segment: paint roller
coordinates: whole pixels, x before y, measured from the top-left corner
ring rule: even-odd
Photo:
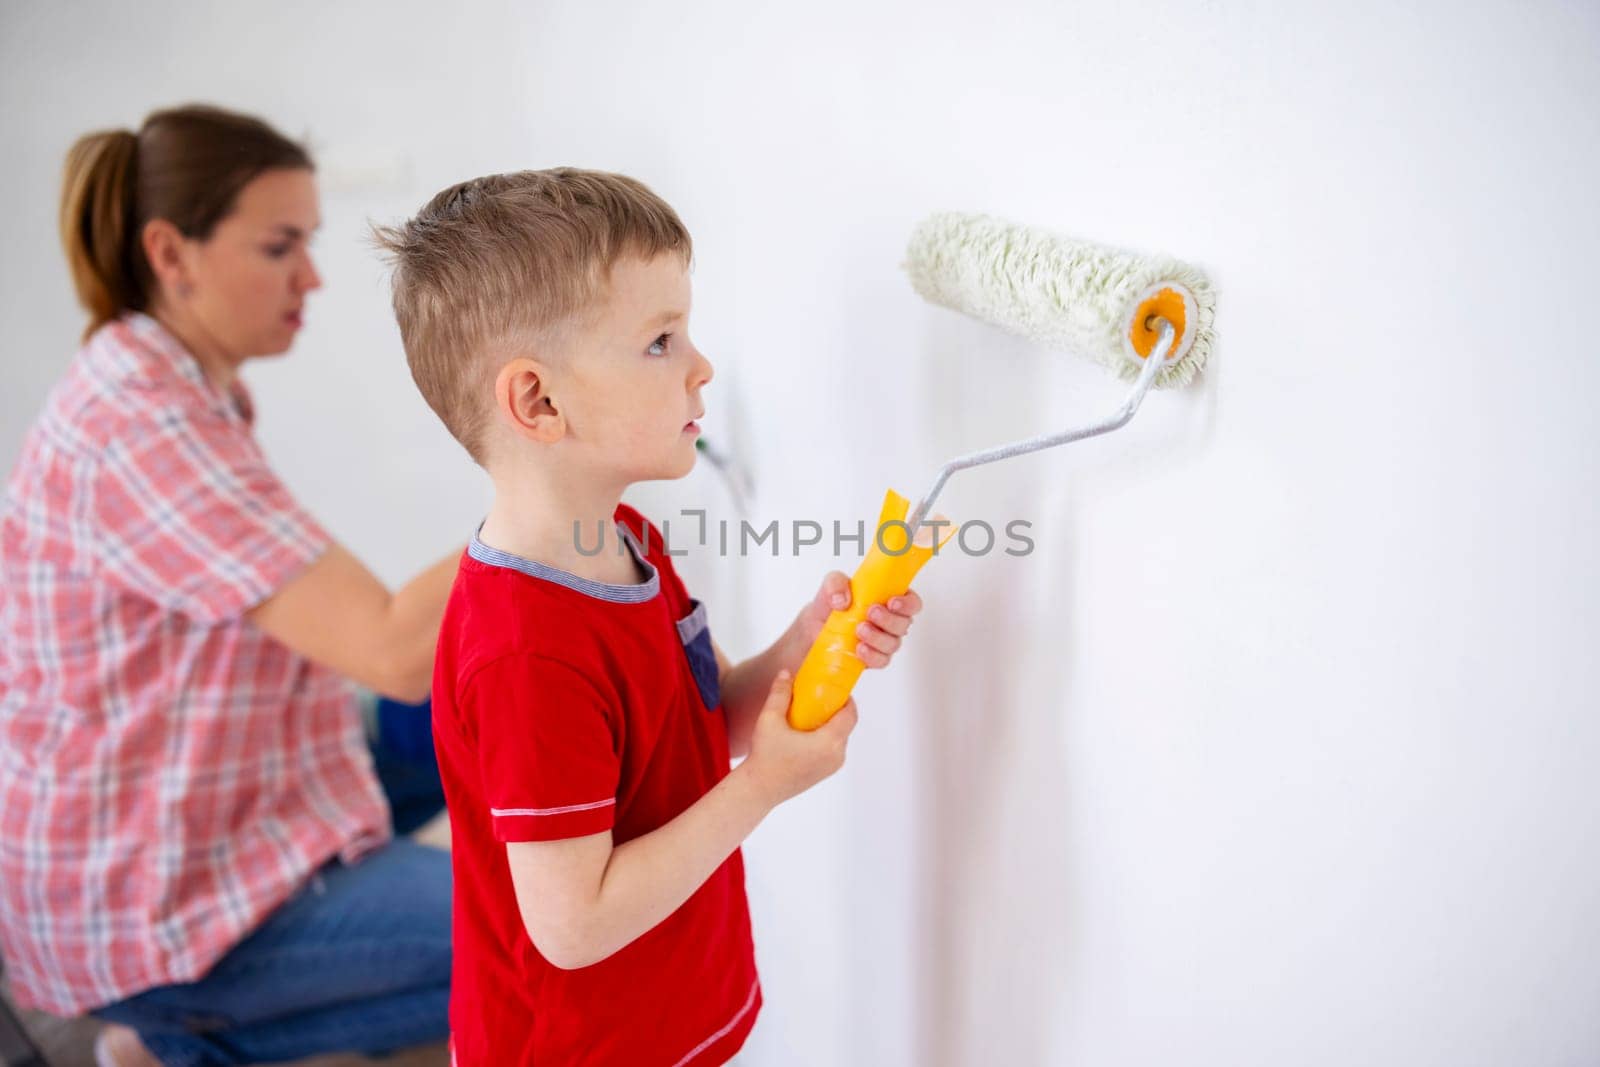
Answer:
[[[958,471],[1103,434],[1127,424],[1150,388],[1187,385],[1203,367],[1213,342],[1214,292],[1206,276],[1194,267],[1166,256],[1138,254],[979,214],[943,213],[926,218],[911,234],[904,266],[916,291],[926,299],[1040,344],[1088,355],[1134,385],[1118,412],[1093,425],[1036,437],[959,457],[945,464],[914,510],[893,488],[886,493],[873,543],[852,577],[850,608],[831,613],[796,673],[787,721],[797,729],[816,730],[844,706],[865,665],[854,654],[857,628],[870,608],[906,591],[917,573],[955,531],[954,523],[929,511],[950,476]]]

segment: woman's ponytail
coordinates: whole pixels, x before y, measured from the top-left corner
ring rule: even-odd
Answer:
[[[138,137],[128,130],[86,134],[71,147],[66,158],[60,218],[61,237],[78,299],[91,316],[85,337],[126,310],[144,308],[147,294],[134,261],[136,186],[138,166]]]

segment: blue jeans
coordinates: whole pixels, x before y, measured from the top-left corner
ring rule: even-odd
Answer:
[[[351,867],[333,859],[197,982],[155,988],[92,1012],[99,1018],[134,1028],[151,1052],[169,1067],[204,1067],[292,1060],[333,1052],[376,1054],[442,1040],[447,1036],[451,961],[451,882],[449,854],[399,837]],[[430,811],[429,790],[437,790],[437,776],[375,748],[380,775],[396,815],[396,833],[404,835],[442,807],[442,792]]]

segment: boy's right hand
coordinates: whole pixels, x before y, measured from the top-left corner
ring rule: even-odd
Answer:
[[[788,671],[780,671],[774,678],[771,689],[754,725],[749,754],[741,766],[759,783],[774,807],[795,796],[838,771],[844,765],[847,740],[857,721],[857,711],[853,697],[824,725],[813,731],[798,730],[788,725],[787,712],[791,700],[793,679]]]

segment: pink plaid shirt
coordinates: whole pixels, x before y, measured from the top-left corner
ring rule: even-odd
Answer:
[[[209,384],[193,357],[153,319],[132,313],[96,332],[81,349],[27,436],[0,514],[0,949],[19,1002],[63,1015],[81,1012],[157,986],[197,980],[334,854],[350,863],[389,838],[389,812],[371,763],[355,693],[346,680],[290,651],[242,617],[325,551],[330,539],[273,474],[251,432],[252,410],[241,384],[230,397]]]

